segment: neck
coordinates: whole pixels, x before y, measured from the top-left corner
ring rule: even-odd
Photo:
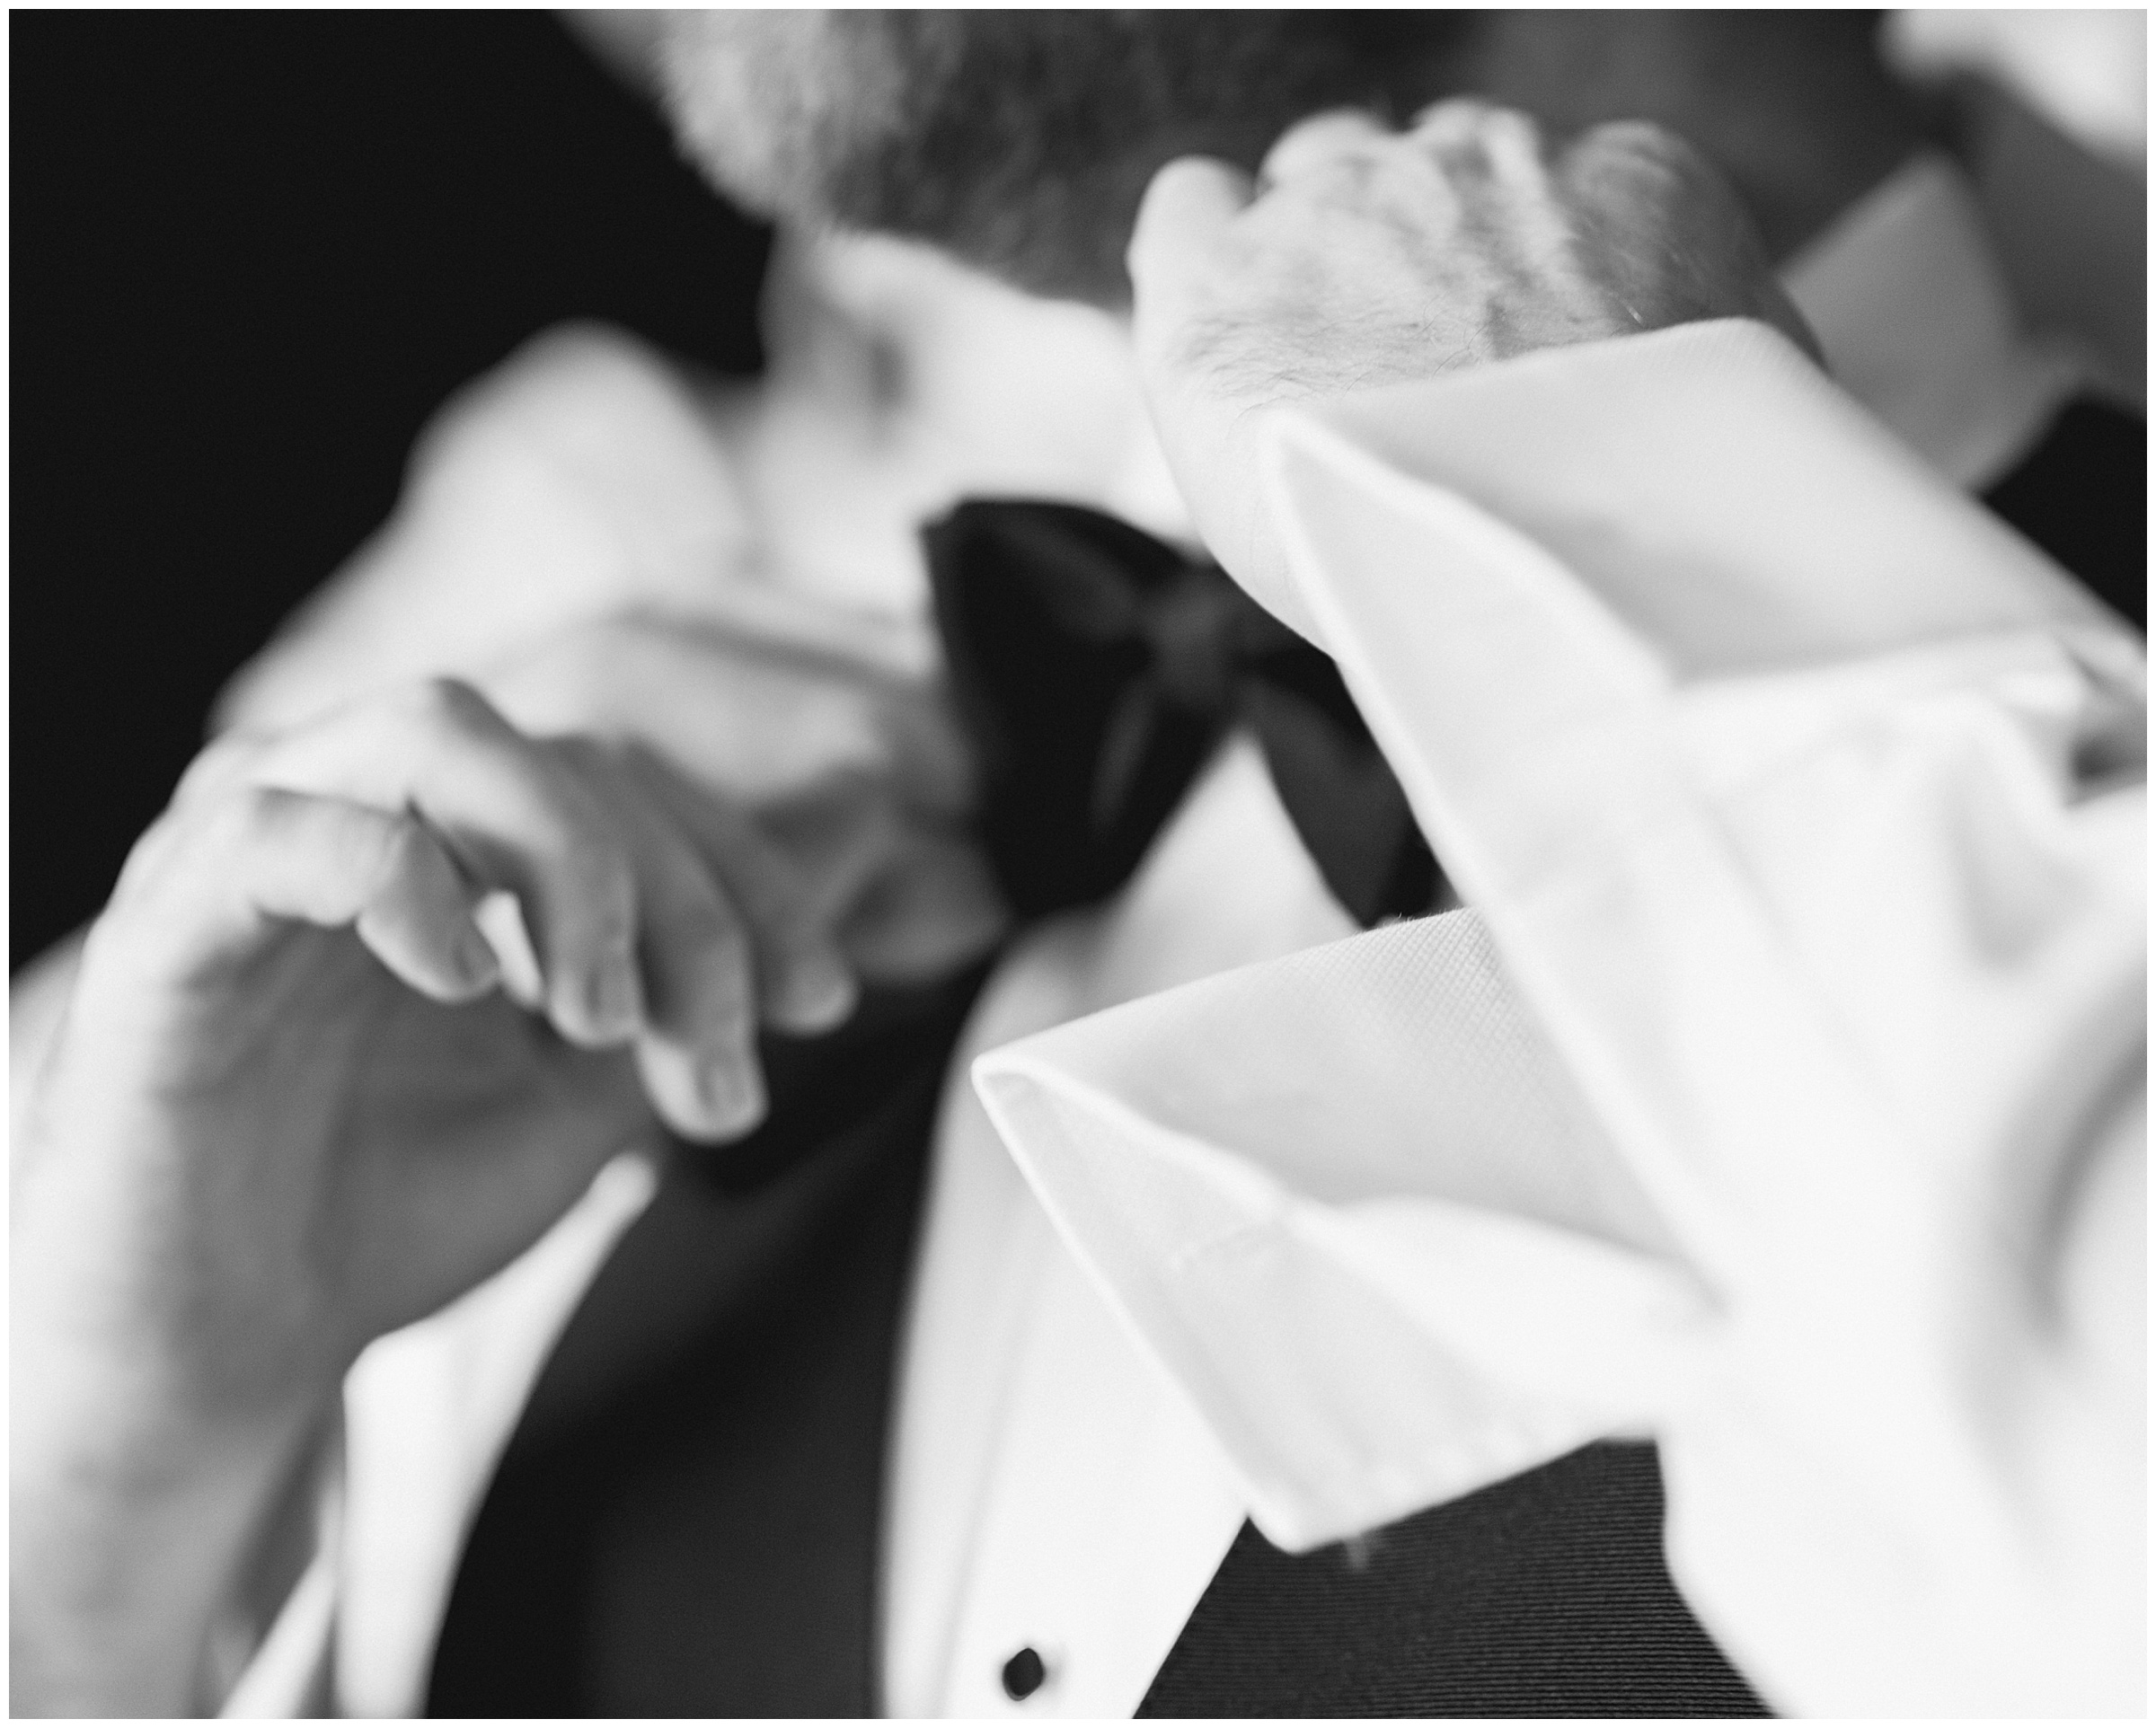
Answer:
[[[825,447],[839,442],[917,517],[965,493],[1052,498],[1108,508],[1167,537],[1188,536],[1188,525],[1144,408],[1125,319],[1085,305],[1029,296],[914,242],[782,231],[765,289],[766,394],[798,417]]]

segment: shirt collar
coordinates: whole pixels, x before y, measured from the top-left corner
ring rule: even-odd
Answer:
[[[1834,221],[1782,270],[1783,285],[1816,334],[1836,380],[1937,470],[1960,487],[1975,489],[1997,479],[2027,450],[2081,379],[2083,368],[2063,348],[2031,340],[2023,330],[1967,181],[1952,161],[1935,151],[1917,155]]]

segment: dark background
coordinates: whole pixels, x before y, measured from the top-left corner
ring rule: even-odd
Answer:
[[[759,365],[752,313],[767,236],[721,205],[675,155],[661,123],[546,15],[502,13],[13,13],[12,16],[11,970],[97,911],[134,836],[153,819],[200,739],[208,706],[223,680],[388,512],[411,439],[444,395],[543,326],[570,316],[605,316],[718,369],[740,374]]]

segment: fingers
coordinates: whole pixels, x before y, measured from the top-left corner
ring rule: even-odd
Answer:
[[[469,893],[458,868],[441,842],[416,816],[389,817],[393,825],[384,845],[386,858],[380,886],[354,918],[356,934],[394,975],[420,992],[445,1002],[468,1001],[487,993],[500,978],[498,957],[473,920]],[[314,810],[340,808],[325,800],[312,800]],[[344,806],[344,810],[381,819],[378,814]],[[275,914],[277,906],[258,898],[263,912]]]
[[[1449,177],[1493,182],[1521,198],[1538,197],[1548,181],[1542,135],[1539,125],[1527,114],[1476,99],[1453,99],[1423,110],[1406,141],[1436,161]]]
[[[235,728],[216,738],[199,753],[184,771],[170,800],[175,806],[186,805],[214,795],[238,782],[270,742],[263,734]]]
[[[1288,128],[1268,150],[1256,180],[1229,162],[1194,155],[1170,161],[1154,174],[1139,207],[1127,260],[1140,299],[1154,303],[1169,316],[1180,308],[1168,303],[1178,286],[1205,263],[1223,230],[1265,190],[1324,165],[1376,147],[1395,136],[1368,112],[1344,109],[1316,114]]]
[[[839,934],[848,957],[863,975],[880,983],[905,984],[948,974],[987,952],[1007,930],[1011,917],[982,859],[973,845],[917,828],[905,833],[869,891],[852,906]]]
[[[1259,183],[1267,187],[1303,176],[1334,162],[1365,153],[1398,137],[1365,110],[1344,109],[1316,114],[1288,128],[1273,145],[1260,166]]]
[[[1570,140],[1558,156],[1554,177],[1577,207],[1597,214],[1639,216],[1658,210],[1676,197],[1695,172],[1696,154],[1676,135],[1647,122],[1617,122],[1595,126]],[[1702,189],[1713,183],[1703,174],[1698,177]]]
[[[1817,364],[1825,364],[1816,337],[1780,287],[1750,215],[1730,183],[1696,147],[1674,132],[1648,122],[1627,121],[1599,124],[1569,142],[1551,171],[1577,225],[1590,236],[1598,261],[1638,324],[1651,328],[1705,316],[1751,315],[1775,326]]]
[[[807,904],[809,920],[819,929],[834,930],[901,846],[907,822],[907,808],[890,789],[872,780],[838,780],[758,813],[761,829],[784,861],[789,877]]]
[[[881,787],[867,784],[827,789],[817,798],[772,814],[769,833],[814,908],[818,929],[828,929],[845,962],[860,978],[879,983],[906,984],[952,973],[985,953],[1008,930],[1012,917],[975,843],[898,806]]]
[[[418,814],[438,834],[474,887],[507,889],[517,896],[544,981],[546,1018],[564,1039],[589,1048],[620,1045],[637,1034],[643,1018],[642,986],[634,946],[637,921],[635,869],[614,822],[558,756],[517,733],[470,687],[440,679],[337,715],[286,738],[256,757],[248,773],[253,782]]]
[[[1433,150],[1458,149],[1471,144],[1492,125],[1503,119],[1524,119],[1517,110],[1503,109],[1488,101],[1472,97],[1454,97],[1431,103],[1418,112],[1407,136],[1424,148]]]
[[[748,819],[645,754],[575,739],[535,742],[515,732],[475,693],[458,686],[436,685],[347,711],[290,736],[216,747],[128,865],[128,884],[215,906],[211,918],[172,904],[166,924],[227,954],[277,919],[353,927],[362,941],[401,979],[440,1001],[462,1001],[529,972],[533,989],[518,995],[573,1042],[594,1047],[633,1040],[651,1102],[676,1130],[701,1138],[731,1138],[755,1124],[765,1106],[754,1047],[758,1019],[799,1034],[827,1030],[852,1012],[859,987],[831,932],[836,913]],[[531,944],[490,942],[489,918],[511,904]]]
[[[744,1133],[763,1116],[765,1103],[753,1042],[756,1026],[755,966],[743,920],[660,804],[593,745],[578,745],[570,752],[596,798],[611,812],[635,868],[639,904],[638,956],[644,982],[647,1026],[636,1043],[636,1059],[648,1097],[670,1125],[692,1138],[728,1139]]]
[[[806,1035],[827,1030],[847,1018],[859,998],[855,981],[829,933],[831,916],[795,868],[746,816],[707,792],[691,785],[653,757],[632,751],[621,758],[622,768],[665,810],[718,882],[747,935],[756,984],[755,1005],[768,1022],[782,1030]]]
[[[1538,186],[1543,178],[1542,137],[1536,123],[1528,114],[1478,98],[1452,98],[1425,107],[1406,133],[1398,132],[1363,110],[1340,110],[1312,116],[1286,131],[1268,152],[1260,172],[1260,184],[1267,188],[1312,178],[1344,163],[1397,163],[1418,154],[1436,162],[1446,175],[1501,181],[1525,190]]]
[[[850,1014],[858,995],[852,974],[778,857],[744,816],[669,772],[654,755],[575,740],[534,741],[515,731],[474,691],[438,683],[305,730],[254,756],[247,771],[256,780],[411,809],[445,839],[475,896],[496,888],[514,895],[538,965],[543,1011],[565,1038],[594,1047],[633,1039],[656,1106],[683,1133],[720,1138],[742,1132],[763,1113],[753,1043],[758,1018],[790,1032],[826,1031]]]
[[[1229,224],[1250,204],[1257,190],[1251,177],[1233,164],[1212,158],[1190,156],[1171,161],[1154,174],[1141,201],[1127,257],[1141,323],[1148,318],[1173,322],[1188,312],[1189,293]]]
[[[385,966],[411,988],[445,1003],[470,1001],[491,989],[499,974],[493,952],[472,919],[465,884],[445,848],[418,818],[348,801],[248,786],[212,806],[204,804],[167,831],[155,858],[115,898],[115,908],[137,924],[144,956],[161,958],[183,978],[199,967],[242,957],[258,942],[265,925],[282,920],[334,929],[349,924]],[[190,868],[170,868],[183,852]]]

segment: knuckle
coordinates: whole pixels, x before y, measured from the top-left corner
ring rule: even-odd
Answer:
[[[780,948],[794,947],[806,939],[814,923],[810,900],[792,874],[774,866],[760,866],[756,868],[734,871],[727,883],[739,916],[752,925],[762,940]]]
[[[244,783],[205,802],[201,808],[185,816],[151,862],[165,877],[202,881],[239,869],[243,873],[252,861],[274,854],[294,836],[296,818],[308,801],[304,795],[266,786]]]
[[[1471,142],[1488,131],[1499,117],[1511,112],[1481,97],[1470,95],[1447,98],[1428,105],[1417,114],[1409,138],[1420,144]]]
[[[1300,152],[1312,149],[1334,149],[1358,143],[1374,135],[1376,129],[1367,115],[1351,110],[1333,110],[1317,111],[1296,121],[1280,135],[1274,147],[1277,157],[1292,159]]]
[[[1286,128],[1277,139],[1274,146],[1276,153],[1284,153],[1317,137],[1321,137],[1336,124],[1337,116],[1321,112],[1302,118]]]
[[[1479,127],[1481,134],[1491,145],[1537,154],[1542,150],[1544,136],[1541,124],[1533,115],[1516,109],[1491,107]]]
[[[1150,182],[1150,190],[1156,197],[1171,193],[1186,183],[1203,183],[1210,180],[1215,170],[1205,158],[1192,154],[1184,154],[1173,158],[1162,164],[1155,172]]]
[[[748,948],[739,921],[714,898],[698,898],[678,906],[672,919],[671,939],[702,956],[709,961],[738,968],[747,965]]]
[[[142,895],[149,883],[156,878],[181,842],[184,828],[178,812],[169,809],[141,833],[130,848],[119,873],[111,898],[113,904],[126,904]]]
[[[214,740],[199,752],[183,772],[172,796],[174,802],[185,802],[216,787],[264,751],[265,742],[259,735],[235,730]]]
[[[473,685],[457,677],[434,674],[416,681],[402,689],[391,700],[395,710],[427,730],[466,733],[490,728],[499,721],[494,709]]]
[[[205,837],[220,851],[246,847],[271,840],[288,827],[294,798],[291,794],[265,786],[247,785],[234,789],[230,794],[216,802],[205,823]]]
[[[536,776],[527,783],[545,863],[593,916],[627,922],[633,898],[630,835],[634,823],[605,789],[619,777],[619,764],[605,741],[578,733],[548,739],[536,746]]]
[[[603,778],[617,773],[623,763],[621,751],[607,740],[588,733],[579,732],[558,735],[546,740],[545,753],[579,776]]]
[[[1381,176],[1386,163],[1396,154],[1389,144],[1372,142],[1333,150],[1295,163],[1291,184],[1278,188],[1268,206],[1268,212],[1294,207],[1299,202],[1325,206],[1355,204]]]
[[[422,824],[409,813],[385,816],[377,822],[363,824],[350,842],[357,848],[371,848],[371,856],[367,861],[368,877],[377,889],[418,876],[431,867],[436,848]]]
[[[549,921],[560,930],[575,933],[572,940],[596,953],[633,948],[638,927],[638,898],[628,859],[621,847],[600,836],[570,834],[560,843],[555,861],[556,893],[550,896]]]
[[[613,921],[626,927],[633,900],[628,860],[623,848],[607,835],[580,826],[565,831],[557,844],[558,867],[596,922]]]
[[[1669,175],[1690,170],[1698,160],[1691,145],[1675,133],[1652,121],[1626,120],[1604,123],[1590,129],[1580,138],[1579,152],[1591,158],[1599,157],[1639,170],[1657,171]]]
[[[1416,127],[1422,128],[1444,122],[1469,123],[1488,110],[1490,105],[1484,98],[1470,95],[1456,95],[1441,99],[1426,105],[1416,116]]]

